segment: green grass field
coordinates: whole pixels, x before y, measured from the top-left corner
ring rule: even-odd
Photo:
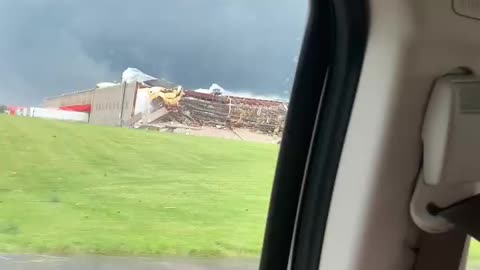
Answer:
[[[186,136],[45,120],[0,115],[0,253],[98,254],[119,255],[224,257],[249,257],[258,256],[260,252],[278,149],[277,145],[259,144],[208,138]]]
[[[480,243],[477,241],[473,239],[472,238],[469,250],[469,253],[468,262],[474,265],[480,265]]]
[[[257,257],[260,252],[272,182],[278,149],[276,145],[258,144],[209,138],[193,137],[132,130],[0,115],[0,253],[98,254],[117,255],[223,257]],[[480,264],[480,243],[472,240],[469,262],[475,265]]]

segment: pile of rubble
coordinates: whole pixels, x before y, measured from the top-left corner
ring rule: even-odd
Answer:
[[[152,101],[153,109],[151,113],[135,115],[126,125],[142,128],[173,131],[175,129],[192,129],[204,126],[213,127],[220,129],[231,129],[238,128],[247,129],[254,132],[280,136],[283,131],[285,119],[287,111],[287,104],[283,102],[221,95],[201,93],[193,91],[184,91],[180,100],[177,106],[166,106],[161,98]]]

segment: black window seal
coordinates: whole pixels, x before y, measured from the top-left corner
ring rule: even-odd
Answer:
[[[278,160],[260,266],[260,270],[300,269],[318,269],[333,188],[340,158],[361,71],[366,47],[368,31],[368,7],[366,1],[330,0],[311,0],[310,5],[310,14],[291,98],[287,122]]]

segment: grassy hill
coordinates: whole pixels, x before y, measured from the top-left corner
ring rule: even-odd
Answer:
[[[228,257],[244,257],[257,256],[260,252],[278,149],[276,145],[260,144],[132,130],[0,115],[0,253],[102,254],[117,255],[207,256]]]

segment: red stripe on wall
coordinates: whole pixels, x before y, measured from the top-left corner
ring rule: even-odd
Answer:
[[[85,112],[90,113],[91,111],[91,105],[89,104],[85,105],[77,105],[65,106],[59,107],[60,110],[71,111],[81,112]]]

